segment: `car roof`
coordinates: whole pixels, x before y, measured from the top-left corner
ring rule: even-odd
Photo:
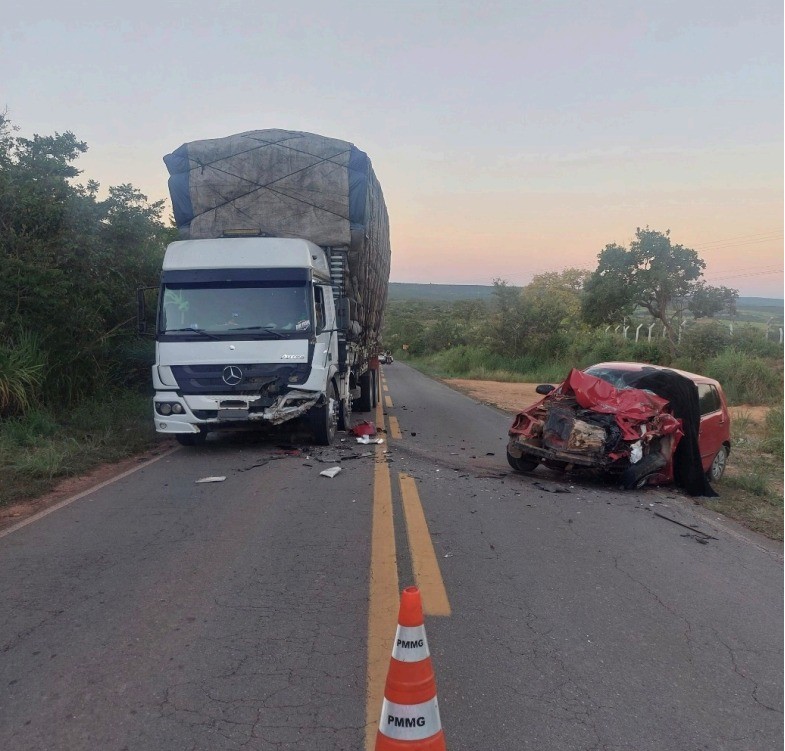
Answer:
[[[620,361],[618,362],[604,362],[589,366],[586,370],[590,368],[604,368],[630,372],[639,372],[646,368],[651,368],[659,370],[670,370],[690,379],[694,382],[700,383],[712,384],[719,387],[719,382],[709,377],[674,368],[645,363],[625,362]]]

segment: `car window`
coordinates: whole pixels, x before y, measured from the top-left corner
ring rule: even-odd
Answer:
[[[715,387],[709,384],[697,384],[699,400],[699,405],[701,416],[718,410],[722,407],[721,406],[719,395]]]

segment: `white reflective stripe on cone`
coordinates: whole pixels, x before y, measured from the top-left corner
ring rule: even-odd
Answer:
[[[379,730],[386,737],[398,740],[423,740],[436,734],[441,730],[441,726],[437,696],[425,703],[406,705],[392,703],[385,698],[382,707]]]
[[[392,653],[393,658],[401,662],[417,662],[425,659],[430,656],[424,625],[413,627],[407,627],[398,625]]]

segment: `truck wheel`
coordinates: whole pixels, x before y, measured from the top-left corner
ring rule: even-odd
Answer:
[[[193,446],[202,445],[206,441],[207,433],[201,430],[196,434],[191,433],[187,434],[175,434],[176,439],[180,445],[187,446]]]
[[[352,398],[349,395],[345,400],[341,400],[338,417],[337,428],[339,430],[346,431],[350,430],[351,426]]]
[[[367,412],[372,410],[373,406],[373,384],[371,371],[367,371],[358,378],[360,389],[360,396],[354,405],[356,410],[360,412]]]
[[[330,391],[330,396],[325,403],[319,406],[312,408],[310,414],[314,439],[315,443],[318,445],[328,446],[332,444],[336,433],[338,421],[338,412],[340,407],[336,392],[333,386]]]
[[[631,490],[640,489],[646,485],[650,477],[665,465],[666,461],[664,456],[659,451],[645,456],[638,462],[629,466],[623,473],[621,478],[624,489]]]
[[[539,459],[528,456],[528,457],[524,454],[519,458],[513,457],[507,450],[507,460],[510,466],[517,471],[522,472],[532,472],[540,463]]]

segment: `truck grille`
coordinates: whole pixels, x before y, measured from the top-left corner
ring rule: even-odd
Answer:
[[[171,370],[178,384],[179,391],[185,395],[257,395],[262,394],[272,396],[285,392],[288,388],[306,383],[312,369],[309,364],[241,364],[231,366],[240,370],[240,381],[233,385],[228,384],[223,378],[226,365],[192,365],[172,366]]]

